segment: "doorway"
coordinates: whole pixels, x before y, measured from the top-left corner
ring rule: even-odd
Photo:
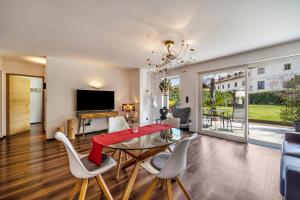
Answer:
[[[31,133],[42,132],[43,128],[43,122],[44,106],[43,101],[44,97],[43,90],[43,77],[32,76],[13,74],[7,74],[7,88],[6,86],[7,94],[7,131],[8,135],[13,135],[21,133],[27,132]]]
[[[200,126],[200,131],[205,134],[218,137],[246,143],[248,142],[248,102],[247,79],[247,68],[243,67],[240,68],[220,70],[199,74],[200,92],[200,112],[199,114],[200,118],[199,122]]]

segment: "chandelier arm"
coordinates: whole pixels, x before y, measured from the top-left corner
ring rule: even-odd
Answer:
[[[180,45],[180,49],[179,50],[178,55],[182,55],[181,54],[183,50],[183,47],[184,46]]]

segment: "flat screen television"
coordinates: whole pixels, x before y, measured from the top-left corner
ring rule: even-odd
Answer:
[[[96,110],[94,111],[109,110],[114,110],[114,91],[104,91],[86,90],[77,90],[76,93],[76,99],[77,101],[76,106],[76,110],[79,111],[89,111]]]

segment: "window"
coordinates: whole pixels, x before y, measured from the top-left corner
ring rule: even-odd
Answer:
[[[217,87],[219,91],[220,87],[220,86]]]
[[[242,81],[242,86],[245,86],[245,81]]]
[[[291,70],[291,63],[287,63],[289,64],[284,64],[284,70]]]
[[[257,73],[258,74],[264,74],[265,72],[265,68],[258,68]]]
[[[234,86],[237,87],[238,85],[237,81],[236,83],[235,81]]]
[[[173,108],[179,105],[180,103],[180,76],[175,76],[171,77],[168,77],[169,81],[170,80],[172,87],[172,88],[169,93],[169,97],[168,106],[171,108]]]
[[[228,88],[230,88],[230,83],[228,83]]]
[[[265,89],[265,82],[263,81],[258,81],[257,84],[257,88],[258,90]]]
[[[222,89],[224,89],[224,85],[222,85]]]

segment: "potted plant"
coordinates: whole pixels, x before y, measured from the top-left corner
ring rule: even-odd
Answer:
[[[160,82],[159,86],[160,90],[163,95],[169,95],[169,93],[172,88],[171,81],[169,79],[165,78]]]
[[[284,83],[284,89],[281,93],[281,95],[283,103],[283,108],[281,109],[280,116],[283,122],[288,123],[294,122],[295,131],[300,132],[300,75],[295,75],[294,77]]]
[[[160,82],[159,87],[159,88],[162,94],[163,98],[163,107],[169,108],[168,102],[169,100],[169,95],[170,91],[172,88],[171,81],[169,79],[165,78]]]

